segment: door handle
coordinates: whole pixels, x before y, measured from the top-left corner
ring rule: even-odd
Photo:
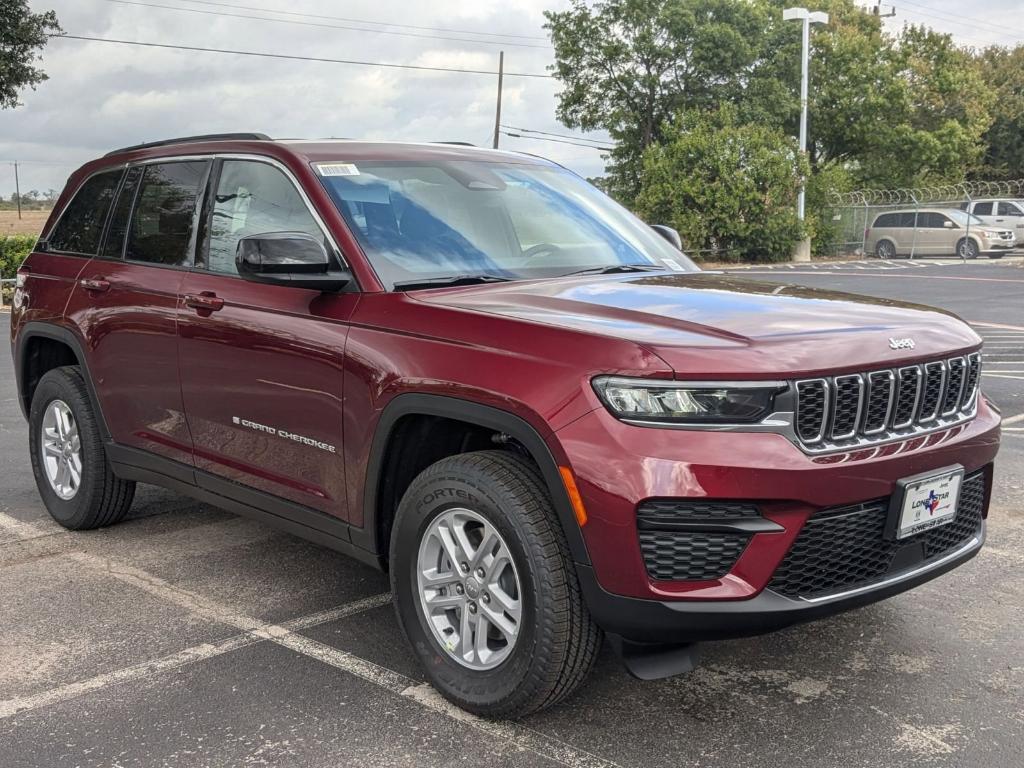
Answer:
[[[101,277],[99,278],[86,278],[80,280],[80,285],[86,290],[90,292],[102,293],[108,291],[110,288],[110,282]]]
[[[184,299],[185,305],[196,310],[200,313],[210,313],[222,309],[225,303],[223,298],[218,297],[213,292],[205,291],[198,294],[185,294]]]

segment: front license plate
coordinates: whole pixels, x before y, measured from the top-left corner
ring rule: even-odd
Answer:
[[[949,523],[955,519],[960,489],[965,470],[961,467],[949,467],[939,471],[916,476],[898,481],[890,512],[890,532],[896,540],[903,539]]]

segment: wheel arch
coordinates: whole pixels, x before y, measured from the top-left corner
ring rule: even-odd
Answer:
[[[550,495],[574,560],[578,563],[589,564],[589,558],[584,540],[559,471],[559,466],[548,444],[537,430],[526,420],[508,411],[468,400],[441,395],[406,393],[395,397],[385,408],[377,424],[371,444],[363,491],[363,525],[361,529],[353,528],[351,534],[353,543],[376,554],[385,564],[389,544],[390,520],[395,510],[382,504],[388,469],[388,458],[396,440],[401,438],[400,424],[410,417],[435,417],[461,423],[472,429],[481,429],[519,444],[537,466]]]
[[[39,379],[49,370],[62,365],[77,365],[81,369],[91,403],[104,439],[109,439],[109,433],[89,370],[84,342],[71,330],[58,324],[31,320],[21,328],[17,336],[14,358],[19,403],[26,420],[29,416],[32,396]],[[50,357],[43,361],[38,360],[42,349],[47,349]],[[67,350],[66,357],[56,351],[61,348]]]

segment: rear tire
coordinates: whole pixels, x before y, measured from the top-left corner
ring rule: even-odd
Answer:
[[[391,538],[390,559],[391,580],[398,620],[432,684],[446,699],[475,714],[492,717],[519,717],[554,704],[574,692],[591,670],[600,647],[601,634],[586,609],[567,542],[541,477],[532,462],[506,451],[484,451],[453,456],[435,463],[414,479],[400,502]],[[490,564],[506,556],[501,583],[493,580],[490,568],[476,570],[491,557]],[[446,550],[440,541],[453,542]]]
[[[956,253],[960,258],[970,260],[978,258],[980,250],[977,242],[969,238],[962,238],[958,243]]]
[[[880,240],[876,246],[876,254],[879,259],[884,260],[889,260],[897,258],[895,246],[891,241],[885,240]]]
[[[112,524],[122,520],[129,510],[135,493],[135,483],[117,478],[113,473],[105,452],[100,428],[80,370],[73,365],[49,370],[40,380],[33,394],[29,418],[31,464],[41,498],[53,519],[66,528],[73,530],[87,530]]]

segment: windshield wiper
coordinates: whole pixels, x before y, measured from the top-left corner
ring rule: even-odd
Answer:
[[[562,277],[571,275],[594,274],[606,274],[625,273],[655,271],[661,271],[667,269],[665,267],[649,264],[618,264],[599,267],[595,267],[583,269],[563,274]]]
[[[431,288],[503,282],[508,282],[512,278],[486,274],[465,274],[461,275],[419,279],[395,282],[392,287],[397,291],[413,290],[423,288]]]

